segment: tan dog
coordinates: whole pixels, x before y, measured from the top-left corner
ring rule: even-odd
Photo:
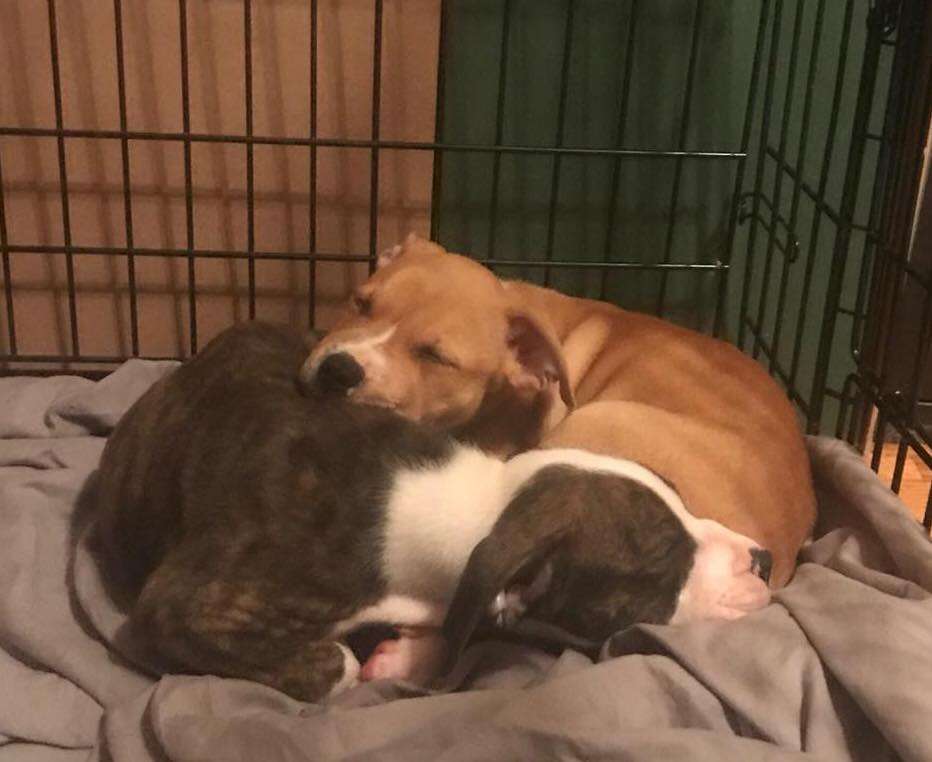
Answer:
[[[508,455],[534,446],[578,448],[640,462],[673,483],[694,516],[715,520],[769,549],[773,553],[772,588],[784,585],[792,575],[797,552],[811,531],[816,509],[808,460],[794,409],[776,384],[758,364],[729,344],[642,314],[629,312],[599,301],[574,298],[521,282],[503,282],[479,264],[413,235],[381,256],[377,272],[354,293],[351,312],[317,345],[302,369],[302,381],[311,388],[349,395],[351,399],[388,406],[415,420],[431,421],[491,451]]]

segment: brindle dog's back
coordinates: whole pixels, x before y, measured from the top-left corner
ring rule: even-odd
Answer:
[[[279,393],[280,404],[286,409],[297,407],[293,391],[294,363],[305,348],[301,340],[271,326],[251,322],[225,332],[174,373],[158,382],[126,413],[107,442],[97,477],[95,502],[99,505],[98,540],[113,580],[120,581],[128,598],[136,599],[146,579],[181,534],[184,488],[197,479],[204,438],[214,439],[216,447],[234,451],[244,418],[253,413],[257,395],[267,403],[273,390]],[[231,420],[227,414],[239,399],[239,414]],[[205,476],[212,481],[218,470],[211,469]]]
[[[344,674],[344,651],[323,638],[333,624],[383,596],[386,587],[374,550],[381,526],[380,503],[398,460],[443,460],[451,452],[449,440],[381,410],[307,399],[299,393],[295,379],[308,349],[298,337],[272,326],[249,323],[228,330],[170,376],[155,385],[124,416],[104,450],[94,495],[97,511],[95,542],[103,569],[129,613],[132,637],[157,655],[162,669],[207,672],[262,681],[308,701],[323,697]]]

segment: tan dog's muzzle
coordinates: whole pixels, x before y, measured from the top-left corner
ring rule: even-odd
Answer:
[[[299,378],[303,389],[309,393],[339,396],[346,396],[358,391],[372,381],[377,385],[386,371],[387,363],[385,346],[395,331],[395,326],[389,326],[376,333],[368,332],[364,335],[342,336],[333,334],[318,345],[301,368]]]
[[[338,396],[345,396],[365,380],[365,372],[361,365],[348,353],[343,351],[337,351],[326,355],[321,362],[314,365],[305,364],[300,373],[300,378],[303,388],[311,393]]]

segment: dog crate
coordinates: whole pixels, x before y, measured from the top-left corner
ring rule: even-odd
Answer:
[[[765,365],[793,399],[809,432],[836,434],[870,453],[876,470],[885,444],[896,448],[890,483],[899,492],[908,457],[932,469],[927,413],[932,395],[932,248],[928,245],[932,200],[917,217],[932,92],[932,14],[923,0],[478,0],[262,0],[6,0],[0,14],[0,249],[4,304],[0,327],[0,367],[5,374],[78,374],[99,378],[130,357],[165,359],[186,357],[232,321],[256,317],[326,328],[337,304],[373,266],[377,253],[413,229],[478,258],[497,272],[651,312],[732,341]],[[925,525],[932,528],[932,493],[926,499]]]

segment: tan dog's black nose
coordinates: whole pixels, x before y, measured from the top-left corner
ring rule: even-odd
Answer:
[[[352,356],[345,352],[338,352],[329,355],[324,359],[318,368],[311,382],[312,389],[320,393],[335,395],[344,395],[361,383],[365,376],[364,370]]]
[[[760,548],[753,548],[749,551],[751,556],[751,571],[758,576],[765,582],[769,582],[772,569],[772,555],[770,551]]]

